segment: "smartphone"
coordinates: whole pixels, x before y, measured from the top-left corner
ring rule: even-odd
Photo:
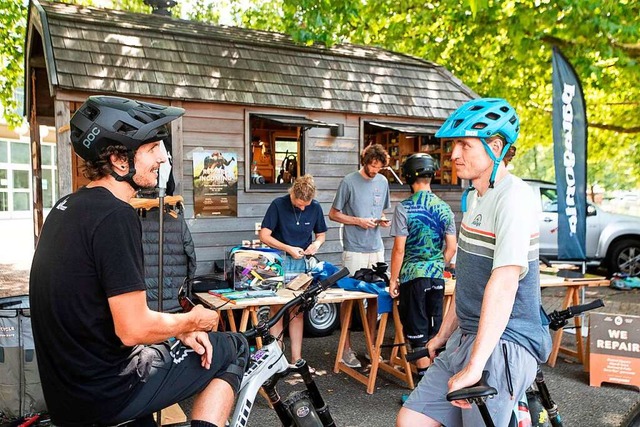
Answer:
[[[389,223],[391,221],[388,219],[377,219],[376,218],[375,223],[379,225],[380,224],[385,224],[385,225]]]

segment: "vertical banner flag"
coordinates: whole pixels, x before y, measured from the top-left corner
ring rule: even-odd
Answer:
[[[587,145],[587,128],[585,104],[581,84],[572,66],[562,54],[558,48],[554,47],[552,58],[553,112],[553,131],[555,171],[558,195],[558,258],[568,260],[585,260],[586,220],[586,167]]]

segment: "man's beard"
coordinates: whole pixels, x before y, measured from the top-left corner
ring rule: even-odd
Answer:
[[[371,172],[368,166],[365,166],[364,171],[366,175],[370,178],[374,178],[377,174],[377,172]]]

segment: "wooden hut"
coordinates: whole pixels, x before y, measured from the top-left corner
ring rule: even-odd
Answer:
[[[223,258],[227,249],[244,241],[257,239],[256,229],[272,199],[285,193],[292,176],[309,172],[316,178],[318,197],[327,215],[341,177],[359,168],[359,152],[372,141],[386,145],[396,173],[405,157],[416,151],[430,152],[440,160],[441,168],[433,189],[458,211],[461,190],[447,148],[432,136],[453,109],[477,95],[439,64],[377,48],[353,45],[321,46],[300,46],[283,34],[212,25],[150,14],[140,14],[34,0],[30,2],[26,46],[26,109],[35,141],[39,124],[55,125],[57,132],[57,164],[59,195],[64,195],[84,184],[80,161],[73,153],[67,128],[71,115],[88,96],[99,94],[116,95],[185,108],[187,113],[171,125],[171,142],[176,193],[184,196],[186,217],[196,244],[199,274],[211,272],[213,261]],[[235,198],[224,201],[230,209],[210,210],[196,202],[194,182],[216,155],[232,162],[237,178]],[[341,252],[340,225],[328,220],[329,232],[319,257],[338,264]],[[395,203],[407,196],[408,188],[397,183],[391,171],[385,171],[391,183],[392,199]],[[43,218],[37,182],[33,189],[37,231]],[[33,143],[34,175],[38,180],[38,142]],[[393,241],[387,237],[386,244],[389,249]]]

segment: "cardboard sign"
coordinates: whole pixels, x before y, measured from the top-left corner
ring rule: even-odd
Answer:
[[[312,277],[304,273],[301,273],[286,285],[286,288],[296,291],[299,290],[305,290],[312,281]]]
[[[640,316],[623,315],[600,313],[590,313],[590,385],[598,387],[604,382],[636,386],[640,388]]]

